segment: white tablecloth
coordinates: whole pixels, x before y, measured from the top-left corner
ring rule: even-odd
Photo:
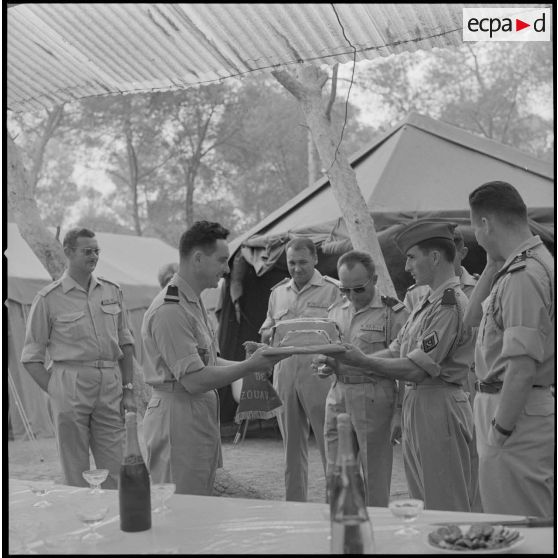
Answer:
[[[32,507],[38,497],[31,493],[28,481],[9,479],[9,513],[11,519],[23,516],[35,518],[37,528],[37,539],[28,545],[40,554],[48,552],[43,542],[49,535],[85,531],[75,513],[87,498],[99,498],[109,506],[108,516],[97,530],[106,538],[97,544],[80,542],[73,554],[146,554],[169,553],[192,554],[329,554],[329,507],[324,504],[216,497],[174,495],[167,503],[171,511],[164,515],[153,514],[153,525],[149,531],[134,533],[123,533],[119,527],[117,491],[105,490],[101,496],[90,496],[89,489],[56,485],[46,497],[53,505],[46,508]],[[520,519],[514,516],[432,511],[423,511],[414,525],[422,532],[412,537],[395,536],[394,532],[401,526],[387,508],[368,508],[369,514],[373,525],[376,549],[379,554],[415,554],[432,553],[425,541],[427,533],[435,528],[430,524],[441,521],[453,521],[458,524],[465,524],[471,521]],[[519,528],[525,539],[517,549],[518,553],[550,554],[554,553],[554,528]]]

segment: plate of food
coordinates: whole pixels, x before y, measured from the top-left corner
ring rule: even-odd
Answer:
[[[518,530],[508,528],[502,525],[494,525],[486,523],[477,523],[464,525],[450,524],[439,527],[428,533],[425,541],[429,549],[444,553],[470,553],[487,554],[506,553],[518,547],[524,542],[524,538]]]

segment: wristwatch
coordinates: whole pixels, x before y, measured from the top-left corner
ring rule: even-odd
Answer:
[[[132,382],[128,382],[128,383],[122,385],[123,390],[124,389],[133,390],[133,384]]]
[[[514,429],[510,430],[505,429],[499,425],[496,421],[496,420],[494,416],[491,423],[494,428],[500,433],[505,436],[509,436],[512,434],[513,430]]]

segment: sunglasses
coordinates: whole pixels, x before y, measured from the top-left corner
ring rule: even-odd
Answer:
[[[98,248],[80,248],[81,252],[86,256],[90,256],[94,254],[94,255],[98,256],[99,255],[101,250]]]
[[[351,288],[340,287],[340,292],[345,295],[350,293],[351,291],[355,293],[356,294],[361,294],[366,291],[366,286],[371,282],[372,278],[370,278],[366,283],[360,286]]]

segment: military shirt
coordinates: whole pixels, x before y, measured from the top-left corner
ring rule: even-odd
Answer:
[[[536,373],[533,381],[534,385],[549,385],[555,383],[555,339],[554,260],[537,234],[522,244],[506,261],[494,279],[490,294],[482,303],[483,315],[479,328],[475,350],[476,375],[484,382],[503,381],[506,370],[506,364],[510,358],[524,356],[532,358],[536,364]]]
[[[337,282],[328,276],[323,276],[318,270],[314,270],[312,278],[299,291],[293,279],[287,278],[275,285],[272,289],[268,305],[267,317],[260,329],[260,333],[265,329],[270,328],[282,320],[305,317],[314,318],[326,318],[328,314],[328,308],[335,302],[342,299]]]
[[[333,320],[339,325],[343,341],[352,344],[368,355],[389,347],[390,343],[396,338],[399,331],[409,316],[409,312],[401,304],[391,307],[385,303],[380,293],[376,290],[374,297],[370,303],[357,311],[351,303],[345,299],[332,305],[329,310],[328,317]],[[362,370],[343,364],[347,375],[362,375]]]
[[[141,329],[144,346],[144,374],[146,383],[152,385],[174,380],[179,380],[186,374],[196,372],[208,365],[213,366],[217,363],[217,353],[215,335],[202,302],[187,282],[180,275],[175,274],[169,284],[178,287],[178,299],[167,296],[168,285],[158,293],[144,315]]]
[[[27,320],[25,340],[21,358],[22,363],[37,362],[45,363],[47,349],[49,357],[54,361],[70,361],[119,360],[123,355],[121,346],[135,343],[129,327],[127,313],[124,306],[122,290],[117,284],[103,278],[92,276],[88,292],[66,272],[60,278],[38,292],[34,300]]]
[[[430,287],[427,285],[415,285],[410,286],[407,291],[403,302],[409,311],[410,313],[423,298],[425,294],[430,292]],[[459,276],[461,289],[469,299],[470,295],[476,284],[478,279],[473,276],[461,265],[461,273]]]
[[[388,347],[394,357],[406,357],[432,377],[437,377],[449,383],[463,386],[466,380],[470,363],[470,351],[471,329],[464,326],[463,317],[468,301],[459,286],[459,279],[455,276],[441,285],[422,300],[422,304],[416,307],[394,341]]]

